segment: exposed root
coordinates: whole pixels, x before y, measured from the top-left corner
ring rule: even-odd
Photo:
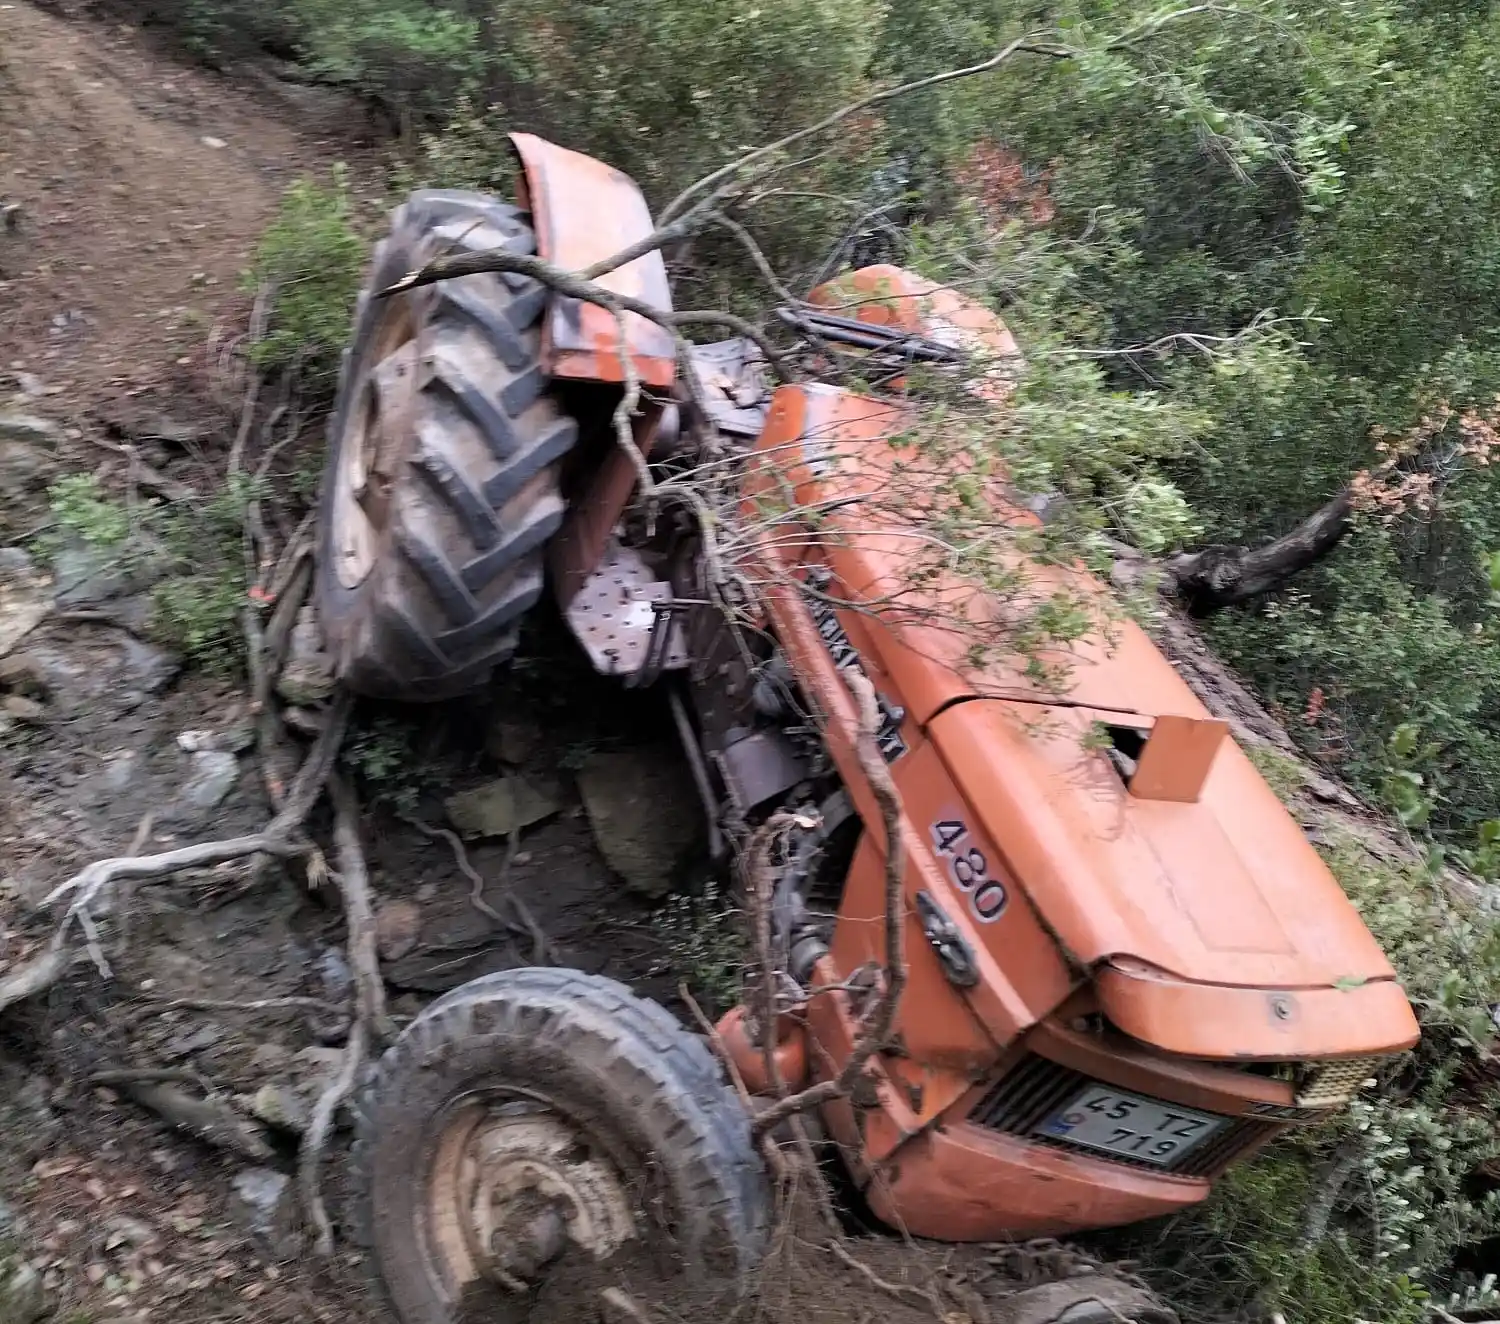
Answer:
[[[137,1079],[119,1081],[119,1087],[137,1103],[155,1112],[175,1128],[193,1135],[217,1147],[225,1149],[258,1163],[271,1158],[274,1152],[263,1129],[243,1116],[227,1103],[211,1099],[196,1099],[171,1084]]]
[[[44,992],[58,981],[71,965],[78,953],[61,942],[54,940],[43,952],[0,979],[0,1010]]]
[[[363,1021],[356,1021],[352,1029],[338,1076],[320,1095],[299,1151],[297,1176],[300,1196],[304,1211],[315,1232],[314,1253],[326,1258],[334,1253],[333,1229],[321,1197],[319,1168],[337,1109],[354,1091],[369,1048],[369,1033]]]
[[[354,979],[357,1025],[362,1025],[382,1041],[394,1036],[386,1011],[384,986],[379,971],[374,912],[367,871],[358,833],[358,804],[353,791],[340,777],[330,777],[329,785],[335,809],[334,837],[338,867],[336,874],[345,912],[349,963]]]
[[[190,869],[206,867],[258,854],[286,857],[305,852],[305,843],[294,842],[268,828],[262,832],[240,837],[194,844],[151,855],[111,857],[91,864],[55,888],[43,901],[50,906],[70,894],[69,918],[75,918],[97,900],[101,892],[115,881],[161,878]]]
[[[315,1233],[314,1252],[326,1258],[334,1253],[333,1229],[322,1200],[319,1171],[336,1110],[352,1094],[366,1061],[372,1039],[387,1040],[395,1035],[385,1007],[385,989],[379,973],[374,914],[366,865],[358,834],[358,804],[353,791],[340,777],[330,776],[328,785],[335,810],[334,836],[338,865],[337,876],[345,910],[348,960],[354,976],[356,1013],[337,1078],[320,1095],[298,1157],[298,1189],[305,1214]]]
[[[893,1283],[882,1277],[852,1254],[839,1239],[832,1239],[827,1244],[827,1249],[846,1266],[853,1269],[878,1289],[898,1299],[910,1300],[930,1308],[939,1321],[945,1321],[948,1315],[942,1301],[932,1289],[915,1287],[910,1285]]]
[[[453,853],[456,865],[470,883],[469,901],[472,907],[498,927],[530,940],[532,948],[530,960],[536,965],[561,964],[555,947],[527,905],[508,885],[510,871],[520,846],[520,831],[510,833],[500,881],[504,902],[515,912],[516,920],[507,919],[484,898],[485,880],[473,866],[462,839],[451,830],[433,825],[409,815],[399,815],[403,821],[430,839],[446,841]]]

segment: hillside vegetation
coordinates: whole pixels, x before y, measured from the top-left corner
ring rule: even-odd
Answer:
[[[1500,78],[1500,12],[1460,0],[1275,0],[1154,7],[1129,0],[1062,0],[1039,7],[991,0],[562,0],[541,10],[504,0],[159,0],[148,13],[206,61],[227,65],[267,51],[369,100],[401,130],[391,193],[415,182],[505,189],[511,172],[502,132],[524,128],[603,157],[637,177],[657,212],[708,170],[875,90],[982,60],[1027,33],[1026,46],[993,71],[880,103],[798,147],[734,212],[794,293],[852,263],[896,258],[961,285],[1001,309],[1027,355],[1012,433],[991,443],[1026,489],[1065,496],[1056,532],[1103,567],[1127,544],[1178,588],[1216,650],[1256,687],[1308,760],[1398,816],[1416,848],[1398,863],[1342,838],[1321,844],[1400,969],[1428,1031],[1421,1049],[1336,1126],[1275,1150],[1233,1178],[1205,1212],[1127,1239],[1185,1306],[1207,1315],[1396,1321],[1487,1307],[1500,1202],[1483,1170],[1499,1153],[1488,1083],[1500,981],[1500,939],[1490,912],[1441,886],[1449,864],[1486,883],[1500,875],[1500,433]],[[264,243],[248,288],[278,290],[260,366],[327,385],[357,278],[356,216],[338,179],[301,183]],[[722,230],[673,255],[681,302],[760,313],[776,299],[739,242]],[[1268,765],[1272,785],[1295,797],[1301,775]]]

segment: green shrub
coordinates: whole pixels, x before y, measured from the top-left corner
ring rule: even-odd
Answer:
[[[421,0],[298,0],[305,25],[303,44],[309,68],[318,75],[349,87],[408,121],[427,124],[447,117],[458,96],[474,89],[482,72],[479,21],[467,14]]]
[[[159,509],[157,522],[169,572],[154,590],[156,612],[155,631],[159,638],[205,671],[220,675],[236,675],[244,666],[245,641],[241,616],[247,602],[244,526],[249,501],[266,493],[253,479],[240,474],[202,503],[174,503]]]
[[[277,215],[260,240],[242,285],[249,292],[266,295],[270,303],[266,335],[249,350],[252,362],[263,371],[298,369],[304,381],[315,388],[330,389],[349,333],[351,315],[366,261],[366,244],[354,227],[351,199],[344,170],[337,166],[327,188],[305,178],[289,187]]]
[[[93,474],[78,474],[61,479],[49,489],[54,529],[40,541],[40,551],[53,556],[72,543],[108,555],[108,566],[128,572],[149,567],[154,608],[151,631],[158,640],[204,670],[221,675],[235,675],[244,665],[244,642],[241,619],[248,589],[242,533],[248,502],[259,492],[253,480],[240,475],[204,501],[150,501],[131,506],[105,492]]]
[[[48,495],[53,527],[40,541],[44,552],[51,555],[65,540],[74,539],[91,548],[103,551],[120,549],[130,536],[132,525],[131,514],[124,504],[113,499],[102,488],[96,475],[89,472],[64,476],[48,488]]]
[[[1492,915],[1456,904],[1423,861],[1385,859],[1354,840],[1341,838],[1324,851],[1329,865],[1390,957],[1423,1023],[1422,1044],[1335,1119],[1312,1131],[1297,1131],[1256,1159],[1230,1172],[1203,1209],[1174,1223],[1171,1238],[1151,1238],[1147,1254],[1150,1271],[1182,1301],[1207,1314],[1251,1310],[1263,1317],[1279,1310],[1299,1324],[1347,1324],[1355,1318],[1387,1324],[1413,1324],[1427,1315],[1426,1301],[1474,1289],[1450,1268],[1456,1250],[1500,1232],[1500,1193],[1475,1184],[1476,1171],[1500,1154],[1493,1118],[1500,1098],[1478,1068],[1496,1036],[1489,1008],[1500,1000],[1500,929]]]

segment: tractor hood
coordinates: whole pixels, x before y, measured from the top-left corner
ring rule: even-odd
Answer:
[[[1417,1026],[1390,964],[1328,869],[1248,759],[1194,699],[1157,750],[1170,758],[1147,762],[1157,715],[982,698],[952,704],[930,721],[927,731],[955,783],[999,850],[1012,882],[1024,891],[1070,958],[1093,973],[1101,1008],[1117,1026],[1146,1043],[1189,1056],[1297,1059],[1399,1051],[1417,1040]],[[1099,732],[1113,729],[1140,758],[1098,748]]]
[[[1108,1016],[1122,1030],[1166,1051],[1193,1057],[1293,1060],[1400,1052],[1418,1039],[1417,1023],[1387,959],[1297,823],[1143,630],[1118,616],[1106,587],[1079,568],[1025,558],[1022,538],[995,541],[989,582],[978,583],[916,556],[931,536],[917,518],[925,490],[940,490],[953,459],[932,432],[924,449],[903,443],[913,420],[902,404],[815,385],[782,387],[774,395],[758,448],[765,458],[747,489],[746,512],[763,523],[793,489],[795,509],[823,512],[798,538],[778,526],[763,555],[793,571],[816,559],[835,596],[882,607],[837,612],[848,645],[888,705],[935,745],[952,785],[1001,857],[1007,887],[1024,892],[1077,971],[1086,971]],[[1006,648],[1047,612],[1071,627],[1042,633],[1070,643],[1023,658]],[[999,523],[1023,532],[1038,523],[993,482],[985,489]],[[993,923],[977,935],[1001,966],[1013,959]],[[1100,750],[1098,733],[1118,732],[1120,748]]]

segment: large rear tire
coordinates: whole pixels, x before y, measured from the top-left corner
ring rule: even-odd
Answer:
[[[481,1314],[498,1324],[524,1319],[552,1269],[577,1254],[603,1261],[632,1244],[651,1247],[670,1277],[734,1287],[757,1265],[767,1237],[771,1203],[768,1182],[751,1137],[750,1119],[705,1046],[659,1005],[641,999],[613,980],[566,970],[530,968],[492,974],[456,989],[428,1007],[386,1052],[359,1103],[356,1148],[361,1229],[382,1286],[401,1324],[449,1324]]]
[[[354,691],[380,698],[427,703],[475,689],[515,650],[520,620],[541,595],[544,581],[542,547],[564,518],[557,464],[576,442],[577,429],[552,400],[540,359],[540,325],[549,292],[537,282],[513,273],[483,273],[380,300],[374,295],[440,253],[498,248],[531,254],[535,240],[525,214],[484,194],[423,189],[394,212],[388,237],[377,246],[342,366],[322,492],[317,604],[338,679]]]

